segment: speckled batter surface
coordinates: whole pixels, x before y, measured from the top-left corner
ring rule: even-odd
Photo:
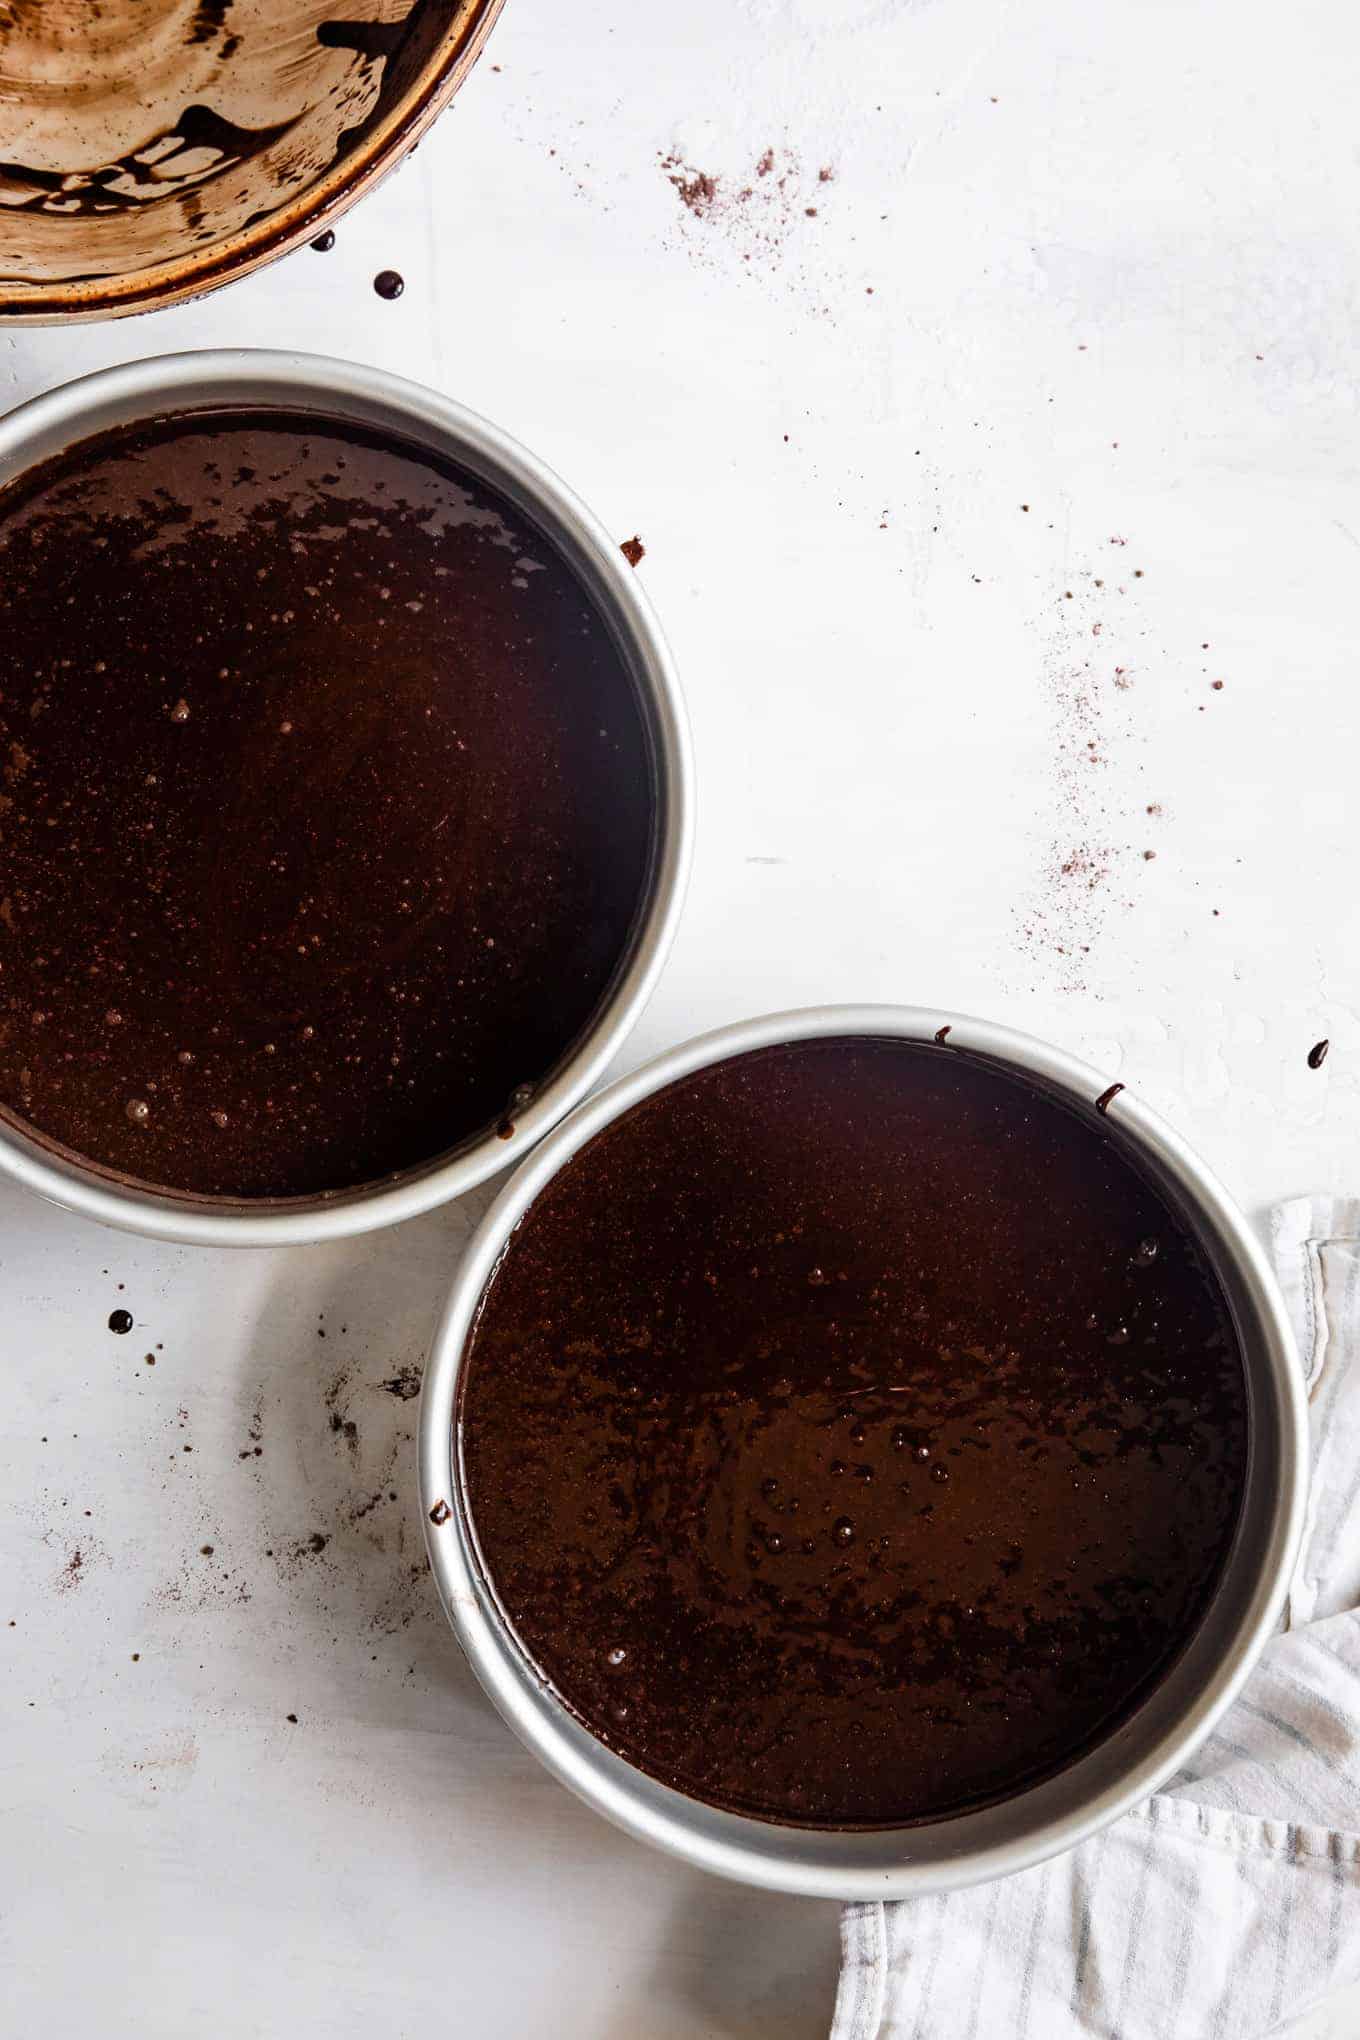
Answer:
[[[466,474],[341,425],[270,411],[175,418],[87,443],[0,502],[0,1109],[108,1169],[178,1191],[248,1197],[316,1194],[384,1177],[454,1148],[505,1114],[518,1087],[538,1084],[591,1019],[627,946],[650,860],[654,781],[635,692],[605,625],[555,551],[513,508]]]
[[[485,1563],[522,1645],[580,1718],[630,1761],[689,1794],[733,1810],[828,1827],[921,1821],[1011,1793],[1062,1764],[1115,1725],[1167,1667],[1202,1615],[1232,1539],[1245,1472],[1249,1412],[1240,1353],[1227,1305],[1197,1246],[1107,1127],[1009,1074],[946,1049],[852,1039],[765,1050],[693,1075],[631,1111],[582,1150],[530,1208],[491,1281],[471,1344],[460,1410],[466,1491]]]

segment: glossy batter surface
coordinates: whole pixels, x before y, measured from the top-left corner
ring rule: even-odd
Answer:
[[[635,692],[604,624],[551,546],[509,505],[466,475],[342,425],[266,411],[183,417],[86,443],[0,504],[0,1108],[104,1167],[178,1191],[255,1197],[332,1191],[397,1172],[457,1146],[506,1114],[517,1088],[541,1081],[591,1019],[626,948],[650,859],[654,782]]]
[[[762,1051],[686,1078],[604,1130],[554,1179],[520,1224],[489,1286],[467,1359],[460,1412],[466,1492],[485,1564],[522,1645],[575,1712],[629,1760],[689,1794],[740,1812],[830,1826],[920,1821],[1009,1793],[1067,1760],[1114,1725],[1166,1667],[1201,1616],[1233,1536],[1245,1471],[1248,1403],[1240,1354],[1225,1301],[1192,1239],[1105,1128],[1010,1075],[942,1048],[844,1039]]]

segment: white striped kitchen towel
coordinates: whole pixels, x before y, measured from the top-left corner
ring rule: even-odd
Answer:
[[[1258,2040],[1333,1989],[1360,1979],[1360,1441],[1360,1200],[1291,1200],[1272,1215],[1272,1245],[1309,1382],[1313,1467],[1309,1522],[1284,1628],[1273,1638],[1246,1688],[1191,1764],[1161,1792],[1079,1848],[1038,1868],[971,1890],[913,1901],[850,1905],[842,1915],[843,1966],[831,2040]]]

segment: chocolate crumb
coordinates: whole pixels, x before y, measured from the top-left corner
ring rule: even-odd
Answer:
[[[1124,1084],[1116,1082],[1108,1087],[1098,1098],[1095,1102],[1097,1111],[1103,1115],[1107,1113],[1115,1097],[1125,1089]]]
[[[441,1526],[449,1520],[452,1512],[447,1502],[440,1499],[429,1512],[430,1521],[437,1526]]]
[[[289,1712],[286,1716],[287,1723],[296,1725],[298,1722],[298,1716],[294,1713]]]
[[[646,555],[646,549],[639,536],[635,535],[622,543],[620,549],[631,566],[636,568]]]
[[[945,1045],[951,1030],[950,1024],[945,1024],[940,1027],[935,1034],[934,1039],[937,1045]]]
[[[1310,1051],[1307,1058],[1308,1066],[1313,1070],[1319,1069],[1326,1058],[1330,1045],[1328,1039],[1323,1039],[1316,1043]]]
[[[395,1376],[382,1382],[380,1386],[384,1391],[400,1400],[414,1399],[419,1394],[421,1385],[421,1375],[419,1370],[413,1366],[405,1366]]]

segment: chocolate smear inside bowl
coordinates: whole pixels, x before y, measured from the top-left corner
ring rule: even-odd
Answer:
[[[310,237],[401,157],[467,75],[503,0],[366,0],[362,8],[329,6],[317,0],[5,0],[0,21],[0,316],[34,320],[104,316],[170,303],[228,280]]]
[[[0,498],[0,1112],[22,1130],[120,1179],[210,1199],[312,1198],[399,1175],[503,1127],[591,1024],[630,946],[654,854],[655,772],[636,688],[610,628],[568,561],[525,513],[453,462],[355,423],[248,405],[181,412],[89,437],[20,476]]]
[[[794,1826],[849,1829],[927,1823],[1005,1799],[1066,1767],[1110,1735],[1168,1673],[1209,1607],[1234,1538],[1247,1477],[1249,1420],[1243,1353],[1228,1300],[1195,1235],[1108,1121],[996,1061],[899,1039],[833,1036],[760,1049],[692,1070],[609,1121],[547,1181],[509,1236],[478,1307],[460,1373],[455,1460],[479,1565],[521,1652],[593,1736],[643,1771],[711,1807]]]

